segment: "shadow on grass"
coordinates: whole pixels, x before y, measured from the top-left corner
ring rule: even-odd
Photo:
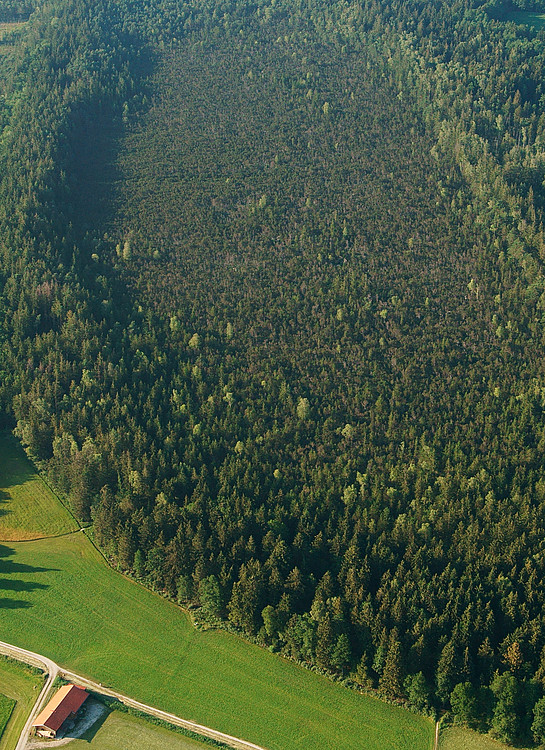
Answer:
[[[31,602],[24,600],[18,600],[4,597],[0,597],[0,609],[18,609],[29,608],[34,606]]]
[[[22,485],[36,478],[36,472],[19,441],[11,434],[5,431],[0,433],[0,457],[2,461],[2,483],[6,488]],[[1,489],[0,500],[3,498],[9,498],[9,493]]]
[[[4,575],[11,574],[18,576],[22,574],[32,574],[52,571],[56,571],[59,569],[32,566],[27,564],[19,563],[6,559],[15,555],[15,549],[0,543],[0,573]],[[17,578],[0,578],[0,593],[6,592],[31,592],[36,590],[50,588],[47,584],[31,581],[27,581]],[[29,601],[0,596],[0,609],[5,609],[28,608],[34,605]]]
[[[11,579],[6,579],[0,578],[0,590],[17,592],[30,591],[49,588],[44,584]]]
[[[9,494],[4,490],[0,490],[0,518],[13,512],[7,507],[2,507],[7,504],[9,500]]]
[[[87,742],[91,743],[100,729],[101,729],[109,715],[112,713],[112,709],[103,706],[104,710],[94,723],[83,733],[79,739]],[[66,737],[70,737],[70,733],[67,733]]]

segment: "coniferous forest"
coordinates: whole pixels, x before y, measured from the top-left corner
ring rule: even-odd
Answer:
[[[115,566],[222,627],[231,627],[273,650],[425,712],[450,711],[458,720],[509,741],[545,741],[545,234],[545,30],[526,22],[529,11],[545,11],[540,2],[497,0],[327,0],[0,0],[0,23],[27,21],[15,37],[0,38],[0,412],[3,426],[19,436]]]

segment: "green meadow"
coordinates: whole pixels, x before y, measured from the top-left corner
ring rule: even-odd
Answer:
[[[13,750],[16,744],[27,717],[36,700],[43,682],[43,678],[39,674],[35,674],[24,666],[1,657],[0,658],[0,750]],[[7,723],[2,722],[7,718]]]
[[[3,640],[54,658],[58,663],[139,700],[228,733],[258,743],[271,750],[401,750],[429,750],[433,745],[434,724],[429,720],[370,697],[360,695],[232,635],[221,631],[197,632],[185,611],[111,569],[83,532],[32,541],[0,543],[0,631]],[[33,485],[40,497],[47,496],[62,522],[66,523],[55,496],[38,487],[40,480],[36,478]],[[9,485],[9,476],[2,479],[8,496],[18,498]],[[21,518],[15,503],[12,499],[13,518]]]
[[[149,750],[206,750],[213,750],[214,745],[202,743],[160,726],[155,725],[141,718],[114,710],[109,713],[83,734],[81,738],[70,742],[70,750],[132,750],[139,747]]]
[[[50,489],[39,476],[17,441],[8,434],[2,433],[0,439],[0,541],[8,541],[40,538],[74,531],[79,527]]]

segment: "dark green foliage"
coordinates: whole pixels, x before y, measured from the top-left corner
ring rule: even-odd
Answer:
[[[0,0],[0,22],[16,22],[26,20],[35,9],[37,4],[36,0]]]
[[[379,691],[385,695],[392,698],[399,698],[402,694],[403,677],[402,654],[401,646],[397,632],[394,630],[391,634],[384,662],[384,666],[379,681]]]

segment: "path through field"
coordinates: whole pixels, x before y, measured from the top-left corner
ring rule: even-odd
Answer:
[[[10,657],[26,663],[40,668],[47,672],[48,676],[33,708],[24,726],[20,737],[16,746],[15,750],[24,750],[26,746],[30,731],[33,719],[42,708],[51,687],[59,672],[59,667],[51,660],[38,654],[28,651],[6,643],[0,642],[0,652]]]

